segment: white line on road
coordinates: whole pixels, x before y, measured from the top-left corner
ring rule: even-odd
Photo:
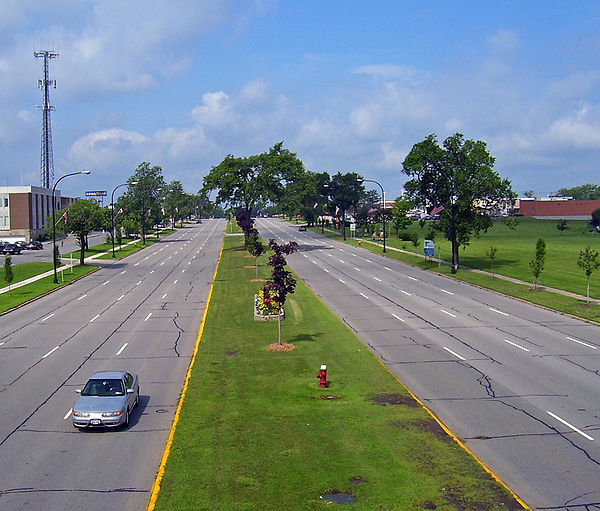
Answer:
[[[359,268],[355,267],[354,269],[359,272],[361,271]]]
[[[148,256],[147,256],[143,259],[146,260],[150,257]]]
[[[95,321],[100,315],[101,314],[97,314],[97,315],[93,317],[90,321],[90,323]]]
[[[119,356],[125,349],[128,345],[127,341],[120,349],[116,354],[115,356]]]
[[[6,343],[4,342],[0,342],[0,346],[4,345]]]
[[[161,299],[164,299],[167,295],[167,293],[165,293],[162,297]]]
[[[365,259],[368,263],[372,263],[372,261],[368,259]]]
[[[343,260],[339,259],[339,263],[340,262],[344,264],[345,262]]]
[[[137,282],[136,285],[136,286],[141,284],[143,282],[141,280]]]
[[[441,291],[447,294],[451,295],[455,294],[454,293],[441,288],[440,289]]]
[[[499,314],[506,316],[508,316],[508,314],[506,313],[493,308],[489,307],[489,311],[490,310]]]
[[[43,322],[52,317],[56,314],[55,313],[51,313],[51,314],[40,320]]]
[[[123,298],[124,298],[125,295],[124,294],[120,296],[117,300],[118,301],[119,301]]]
[[[375,280],[379,282],[383,281],[377,277],[374,277]]]
[[[553,413],[549,411],[546,411],[549,415],[568,427],[581,435],[585,438],[592,441],[594,440],[594,438],[588,435],[560,417]]]
[[[102,284],[104,286],[110,283],[108,282],[110,281],[107,281]]]
[[[391,268],[387,267],[385,267],[383,268],[389,271],[392,271]]]
[[[72,412],[72,408],[71,408],[64,417],[63,419],[66,420],[69,418]]]
[[[454,356],[458,358],[463,361],[466,360],[465,358],[459,355],[447,347],[443,347],[443,349],[450,353]]]
[[[126,273],[126,270],[123,270],[123,271],[119,273],[122,275]]]
[[[411,296],[411,294],[403,290],[401,290],[401,292],[408,296]]]
[[[368,296],[367,296],[361,292],[360,295],[367,299],[369,299]]]
[[[81,296],[77,299],[78,301],[81,300],[87,296],[87,294],[85,294]]]
[[[46,358],[54,352],[59,349],[59,346],[56,346],[42,357],[42,359],[44,359]]]
[[[329,270],[325,268],[323,268],[324,271],[328,273],[329,273]]]
[[[134,267],[139,265],[139,262],[138,262],[134,264]]]
[[[401,322],[405,322],[406,321],[395,314],[392,313],[392,316],[397,319],[401,321]]]
[[[150,270],[150,274],[154,273],[155,271],[156,270],[152,270],[151,272]]]
[[[184,273],[185,272],[185,268],[184,270],[183,268],[181,273]]]
[[[149,313],[146,317],[144,321],[146,322],[152,315],[152,313]]]
[[[347,283],[341,279],[338,279],[340,283],[341,282],[343,284]]]
[[[583,345],[592,349],[597,350],[597,347],[584,342],[567,336],[566,338],[569,340],[579,344]]]
[[[178,280],[176,278],[175,281],[174,280],[173,284],[176,284]]]
[[[530,350],[520,345],[510,341],[506,339],[504,339],[505,342],[526,352],[529,352]]]
[[[452,317],[456,317],[457,316],[445,310],[441,309],[441,312],[448,315]]]
[[[408,278],[414,281],[417,281],[418,279],[411,276],[407,275]]]
[[[160,266],[164,265],[164,262],[161,262]]]

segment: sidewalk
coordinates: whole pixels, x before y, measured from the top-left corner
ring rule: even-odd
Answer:
[[[54,274],[54,270],[51,270],[34,276],[6,287],[0,289],[0,294],[7,292],[26,285],[46,277]],[[78,264],[79,259],[67,259],[61,256],[61,261],[71,261],[71,263],[57,268],[57,273],[65,271],[73,267],[74,266],[73,261],[74,261]],[[89,262],[99,257],[112,252],[112,250],[100,253],[84,258],[84,262]],[[138,242],[139,240],[136,239],[124,244],[129,245]],[[115,251],[120,250],[122,247],[115,247]]]

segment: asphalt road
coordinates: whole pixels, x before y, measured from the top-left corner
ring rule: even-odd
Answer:
[[[364,250],[329,240],[313,232],[298,232],[296,227],[275,219],[259,219],[256,224],[262,236],[284,242],[294,240],[300,244],[299,252],[286,257],[288,264],[321,299],[456,435],[522,499],[534,509],[572,510],[600,510],[600,327],[418,269]],[[335,360],[325,360],[331,373],[335,374]]]
[[[0,510],[6,510],[144,510],[156,474],[193,349],[222,242],[225,225],[224,220],[213,220],[182,229],[147,248],[122,260],[102,262],[103,268],[86,278],[0,317]],[[69,412],[76,397],[74,390],[82,387],[92,371],[124,369],[140,376],[140,406],[133,411],[129,428],[109,431],[77,431],[72,425]]]

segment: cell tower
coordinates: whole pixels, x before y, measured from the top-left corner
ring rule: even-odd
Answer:
[[[44,58],[44,78],[38,80],[38,87],[43,90],[43,105],[36,107],[42,110],[43,116],[41,142],[41,169],[40,173],[41,179],[41,186],[45,188],[52,188],[54,181],[54,172],[51,124],[50,111],[54,110],[54,107],[50,105],[49,89],[52,85],[56,89],[56,81],[49,79],[49,60],[57,58],[59,54],[53,51],[41,50],[34,53],[35,58]]]

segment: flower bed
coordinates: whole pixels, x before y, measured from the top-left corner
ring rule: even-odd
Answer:
[[[285,319],[285,314],[284,309],[279,307],[277,303],[269,296],[265,298],[263,290],[260,290],[258,294],[255,295],[254,300],[254,320],[259,321],[275,321],[279,319]]]

